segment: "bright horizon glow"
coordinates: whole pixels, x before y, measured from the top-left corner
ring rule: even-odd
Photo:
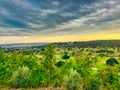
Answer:
[[[56,36],[46,37],[34,36],[28,37],[30,36],[20,36],[22,37],[16,36],[6,36],[0,37],[1,44],[17,43],[32,43],[47,42],[67,42],[82,41],[86,41],[101,40],[107,40],[120,39],[120,34],[108,34],[110,35],[102,34],[97,34],[95,35],[80,36],[76,36],[72,35],[64,36]]]

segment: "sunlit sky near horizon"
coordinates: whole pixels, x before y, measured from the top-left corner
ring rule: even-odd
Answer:
[[[109,39],[120,39],[120,0],[0,0],[0,43],[17,43],[38,42],[55,42],[74,41],[81,41]]]

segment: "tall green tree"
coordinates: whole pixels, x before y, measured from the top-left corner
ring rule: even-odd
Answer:
[[[53,76],[55,69],[55,56],[54,56],[55,54],[55,50],[53,49],[55,49],[53,45],[52,44],[48,44],[45,49],[44,55],[43,68],[44,69],[46,73],[46,75],[47,79],[46,77],[47,82],[47,86],[51,86],[49,85],[52,84],[52,80],[54,80],[54,74]]]
[[[0,61],[3,60],[4,54],[4,52],[1,46],[0,47]]]

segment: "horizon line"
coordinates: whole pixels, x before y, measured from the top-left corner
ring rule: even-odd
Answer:
[[[13,43],[15,42],[11,43],[0,43],[0,45],[9,44],[36,44],[39,43],[37,44],[42,43],[48,43],[46,44],[51,43],[49,44],[56,43],[66,43],[79,42],[83,42],[96,41],[113,41],[111,40],[119,41],[120,39],[96,39],[94,40],[83,40],[79,41],[81,40],[69,41],[60,41],[48,42],[21,42]]]

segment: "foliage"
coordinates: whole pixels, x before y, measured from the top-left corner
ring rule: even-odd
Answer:
[[[106,60],[106,65],[114,66],[115,64],[119,64],[119,62],[114,58],[110,58]]]
[[[69,59],[70,57],[71,56],[67,53],[69,52],[65,52],[62,58],[65,59]]]
[[[18,87],[16,88],[21,87],[28,87],[29,83],[29,79],[31,75],[31,72],[28,67],[23,66],[23,67],[17,69],[19,70],[14,71],[12,77],[11,76],[10,81],[13,87]]]
[[[114,51],[110,50],[99,50],[95,52],[98,53],[105,53],[106,52],[107,53],[114,54]]]
[[[89,87],[88,85],[88,90],[100,90],[100,84],[101,84],[99,80],[99,79],[94,76],[92,78],[91,76]]]
[[[60,67],[65,63],[62,61],[60,61],[56,63],[55,66]]]
[[[44,64],[43,69],[45,72],[45,74],[46,78],[45,76],[46,80],[46,86],[50,86],[50,83],[51,85],[53,80],[54,82],[55,76],[54,77],[55,69],[55,60],[54,53],[55,55],[54,46],[50,44],[48,44],[45,49],[44,57],[43,66]]]
[[[22,49],[13,48],[5,49],[0,47],[0,86],[4,86],[6,87],[13,86],[13,88],[17,88],[22,87],[27,88],[25,87],[32,88],[40,88],[41,90],[41,87],[46,88],[50,90],[50,86],[56,89],[59,88],[63,87],[62,90],[64,90],[65,86],[69,90],[100,90],[98,89],[107,90],[119,90],[120,86],[120,65],[119,63],[115,65],[114,65],[117,59],[113,58],[111,59],[113,60],[108,60],[112,58],[108,58],[111,56],[115,57],[119,59],[120,51],[118,47],[100,47],[94,48],[88,47],[90,48],[74,47],[76,48],[68,47],[56,47],[56,48],[51,44],[46,45],[46,47],[41,47],[21,48]],[[68,56],[70,55],[70,58],[67,58],[67,61],[60,57],[65,56],[64,55]],[[107,61],[106,61],[107,59],[110,65],[106,65]],[[73,43],[76,45],[77,44],[79,47],[78,43]],[[63,56],[63,50],[67,52],[64,52]],[[115,53],[111,53],[111,51],[113,52]],[[91,44],[93,43],[88,43]],[[68,44],[71,45],[73,44]],[[8,52],[5,51],[7,50]]]
[[[4,52],[1,46],[0,47],[0,60],[3,58],[4,54]]]
[[[71,72],[69,76],[66,81],[66,88],[69,90],[81,90],[82,88],[82,79],[80,75],[81,74],[76,73],[78,72],[72,71]]]
[[[120,47],[120,40],[96,40],[98,41],[93,41],[79,42],[71,42],[67,43],[69,42],[64,42],[56,43],[54,44],[58,47],[60,47],[69,48],[67,47],[72,48],[77,48],[75,47],[80,48],[86,48],[90,47],[94,48],[101,47]]]
[[[120,82],[120,77],[118,73],[118,69],[116,67],[109,66],[105,67],[105,68],[100,70],[98,74],[100,79],[104,89],[105,88],[108,90],[120,89],[119,88],[119,84],[120,86],[119,80]]]

